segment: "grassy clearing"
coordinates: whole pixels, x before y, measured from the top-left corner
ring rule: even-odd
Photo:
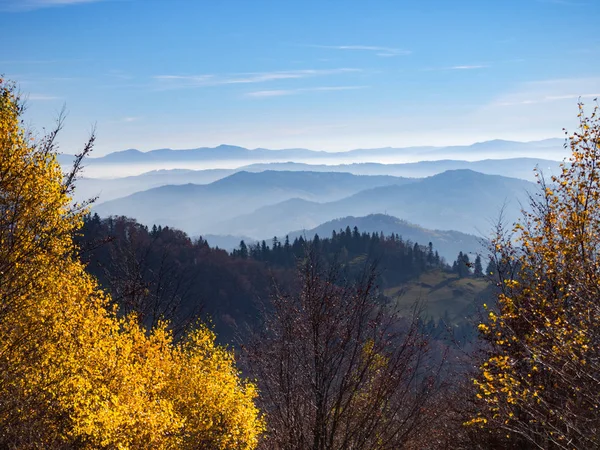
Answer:
[[[453,321],[463,320],[476,314],[481,305],[490,298],[493,288],[490,282],[483,278],[460,278],[455,274],[442,271],[434,271],[424,274],[416,280],[384,290],[385,295],[394,299],[403,307],[411,307],[417,300],[425,303],[426,314],[435,319],[442,317],[446,314]]]

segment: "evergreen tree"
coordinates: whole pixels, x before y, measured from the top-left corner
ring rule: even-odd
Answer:
[[[260,250],[261,260],[266,261],[268,260],[270,250],[268,246],[267,245],[265,240],[262,240],[260,247]]]
[[[433,246],[432,242],[429,242],[428,244],[427,257],[427,261],[429,265],[433,265],[435,261],[434,259]]]
[[[474,263],[474,276],[477,277],[483,277],[483,270],[482,265],[481,258],[478,254],[477,256]]]
[[[456,272],[460,278],[468,277],[471,273],[470,268],[471,262],[470,264],[469,258],[467,254],[460,251],[458,256],[452,267],[454,272]]]
[[[320,238],[318,234],[315,234],[314,238],[313,239],[313,244],[315,247],[316,248],[320,248],[320,242],[321,242]]]
[[[244,241],[245,240],[241,240],[239,247],[239,256],[243,259],[247,259],[248,257],[248,250],[247,246]]]

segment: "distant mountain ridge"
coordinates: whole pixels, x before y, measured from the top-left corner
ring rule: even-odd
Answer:
[[[466,233],[486,234],[504,206],[505,219],[511,222],[519,218],[521,205],[527,203],[528,193],[537,190],[537,185],[524,180],[496,175],[488,175],[461,168],[421,179],[396,178],[387,176],[360,176],[344,173],[298,172],[238,172],[207,185],[186,184],[162,186],[96,205],[92,208],[102,216],[121,215],[132,217],[143,223],[169,225],[179,228],[194,236],[210,234],[217,235],[247,236],[256,239],[265,239],[283,235],[291,230],[311,229],[323,223],[340,217],[353,216],[358,217],[379,213],[391,215],[430,229],[455,230]]]
[[[255,237],[278,236],[292,229],[311,229],[322,223],[344,216],[363,216],[376,213],[385,213],[431,229],[455,230],[467,233],[487,234],[504,207],[504,217],[510,224],[520,217],[521,204],[527,204],[528,192],[534,192],[538,186],[525,180],[494,175],[487,175],[469,170],[450,170],[437,175],[421,179],[408,184],[384,186],[367,189],[337,201],[320,203],[300,198],[293,198],[277,204],[265,206],[251,213],[217,223],[214,232],[237,235],[243,230],[245,234]]]
[[[235,170],[227,169],[210,169],[204,170],[173,169],[169,170],[156,170],[144,173],[140,175],[112,179],[92,178],[81,178],[77,180],[75,195],[75,199],[79,201],[85,200],[94,197],[98,197],[98,202],[104,202],[150,189],[167,185],[194,184],[207,184],[228,176],[236,172]]]
[[[440,146],[394,147],[363,149],[357,149],[341,152],[330,152],[298,148],[275,150],[260,148],[250,149],[232,145],[220,145],[216,147],[203,147],[191,149],[176,150],[172,149],[158,149],[145,152],[134,149],[113,152],[101,157],[91,157],[87,159],[87,164],[129,164],[170,162],[177,161],[182,163],[189,162],[236,160],[253,162],[264,161],[296,161],[308,159],[329,159],[341,158],[373,161],[392,157],[398,159],[419,156],[423,159],[439,159],[457,154],[468,155],[470,159],[480,159],[488,154],[500,154],[496,157],[534,156],[541,157],[553,154],[562,154],[564,140],[558,138],[527,142],[497,140],[480,142],[471,145],[455,146]],[[60,162],[65,163],[72,159],[72,155],[61,155]]]
[[[446,159],[440,160],[393,164],[385,164],[373,162],[331,165],[319,164],[321,165],[291,162],[259,163],[241,167],[240,170],[254,171],[273,170],[300,171],[338,172],[346,172],[361,175],[387,175],[418,178],[432,176],[450,170],[467,169],[490,175],[498,175],[535,181],[535,168],[539,169],[546,175],[559,174],[561,162],[557,161],[539,158],[524,158],[488,159],[473,161]]]
[[[254,173],[241,171],[206,185],[189,184],[161,186],[95,205],[94,210],[103,216],[114,215],[124,215],[135,218],[143,223],[177,226],[192,235],[205,234],[224,234],[243,235],[248,233],[222,233],[217,224],[222,221],[255,211],[261,207],[278,203],[296,197],[318,202],[323,202],[339,200],[362,190],[380,186],[411,183],[415,180],[397,177],[383,176],[359,176],[346,173],[290,172],[269,171]]]
[[[257,163],[235,169],[217,169],[195,170],[186,169],[154,170],[139,175],[112,179],[82,178],[78,180],[75,196],[79,201],[98,196],[101,203],[152,188],[166,185],[197,184],[207,184],[241,171],[255,172],[272,171],[299,172],[298,171],[347,173],[358,175],[380,175],[416,178],[432,176],[448,170],[467,169],[486,174],[498,175],[535,181],[534,168],[538,167],[548,179],[550,175],[560,173],[560,162],[536,158],[511,158],[513,159],[470,161],[454,160],[423,161],[415,163],[394,164],[366,163],[341,164],[335,165],[298,163],[292,162],[266,163]]]

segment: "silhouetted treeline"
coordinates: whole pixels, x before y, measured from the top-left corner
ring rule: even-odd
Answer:
[[[434,249],[432,243],[425,246],[404,239],[397,234],[393,233],[387,236],[382,233],[374,233],[360,232],[356,226],[353,230],[348,226],[345,230],[333,231],[331,237],[322,238],[317,234],[310,240],[319,250],[328,259],[350,267],[362,265],[367,260],[376,261],[380,270],[379,283],[382,288],[390,287],[417,277],[427,270],[434,269],[450,270],[450,268]],[[249,245],[241,241],[238,249],[233,251],[232,255],[241,259],[252,259],[269,263],[272,266],[295,267],[298,260],[303,257],[308,240],[301,236],[296,238],[291,242],[287,235],[283,242],[275,236],[269,244],[265,241]]]

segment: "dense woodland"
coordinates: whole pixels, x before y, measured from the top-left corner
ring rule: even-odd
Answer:
[[[333,231],[331,237],[321,238],[316,234],[307,238],[302,237],[296,238],[291,244],[287,235],[283,243],[275,236],[270,245],[265,241],[248,246],[242,240],[238,249],[233,251],[233,255],[244,259],[251,258],[260,261],[264,261],[277,266],[295,267],[299,258],[303,258],[308,241],[331,260],[336,260],[343,264],[347,264],[357,259],[367,258],[379,263],[388,276],[382,283],[389,285],[417,276],[426,270],[433,268],[446,268],[445,264],[430,242],[427,247],[408,241],[404,241],[401,236],[394,234],[385,237],[383,233],[361,233],[356,226],[351,230],[349,226],[345,230]]]
[[[151,327],[161,320],[169,320],[173,328],[178,332],[199,317],[212,322],[218,332],[219,340],[223,342],[232,342],[237,332],[257,316],[257,301],[268,299],[274,280],[284,284],[289,283],[290,270],[266,267],[262,262],[231,257],[226,251],[212,248],[202,239],[192,240],[183,232],[166,227],[148,227],[128,218],[120,217],[101,219],[96,215],[87,215],[84,219],[79,240],[82,260],[88,263],[88,269],[111,294],[111,298],[123,314],[135,311],[146,326]]]
[[[515,225],[498,223],[485,273],[481,257],[460,252],[451,265],[440,258],[432,244],[419,245],[394,234],[362,233],[357,228],[334,231],[331,236],[267,242],[249,246],[243,243],[231,254],[173,228],[141,225],[131,218],[89,215],[89,205],[71,201],[81,166],[94,144],[93,135],[66,175],[57,161],[56,138],[61,127],[39,140],[22,127],[22,103],[14,86],[0,79],[0,448],[63,449],[300,449],[304,450],[461,448],[584,449],[600,447],[600,330],[598,242],[600,235],[600,121],[597,110],[587,117],[581,104],[579,131],[568,137],[573,156],[559,175],[547,181],[540,177],[540,193],[531,197],[532,209]],[[456,339],[456,322],[431,320],[425,313],[424,302],[416,301],[408,310],[388,292],[436,273],[452,274],[446,283],[466,283],[490,277],[493,296],[477,318],[478,339]],[[444,340],[435,335],[443,328],[449,329]]]
[[[451,267],[441,259],[431,243],[425,246],[410,242],[395,234],[388,236],[378,233],[362,233],[356,228],[333,232],[331,238],[320,238],[317,234],[312,239],[296,238],[291,244],[287,238],[282,243],[275,237],[270,246],[264,241],[248,247],[243,241],[231,254],[212,246],[201,238],[193,240],[181,231],[161,226],[148,227],[126,217],[113,217],[102,219],[96,214],[83,217],[83,225],[77,241],[81,249],[81,259],[87,263],[87,268],[111,294],[111,299],[123,314],[135,312],[146,326],[152,327],[162,319],[169,320],[173,329],[178,332],[199,317],[212,323],[221,342],[235,343],[250,326],[257,323],[259,309],[277,289],[297,289],[294,276],[308,249],[313,249],[330,263],[344,268],[347,276],[355,276],[369,264],[376,266],[376,283],[380,297],[386,288],[398,286],[429,271],[452,271],[461,277],[482,276],[480,262],[471,269],[467,255],[459,254]],[[461,325],[461,335],[475,336],[475,327],[466,320],[456,324],[447,319],[443,320],[425,319],[432,335],[440,337],[448,325]]]

